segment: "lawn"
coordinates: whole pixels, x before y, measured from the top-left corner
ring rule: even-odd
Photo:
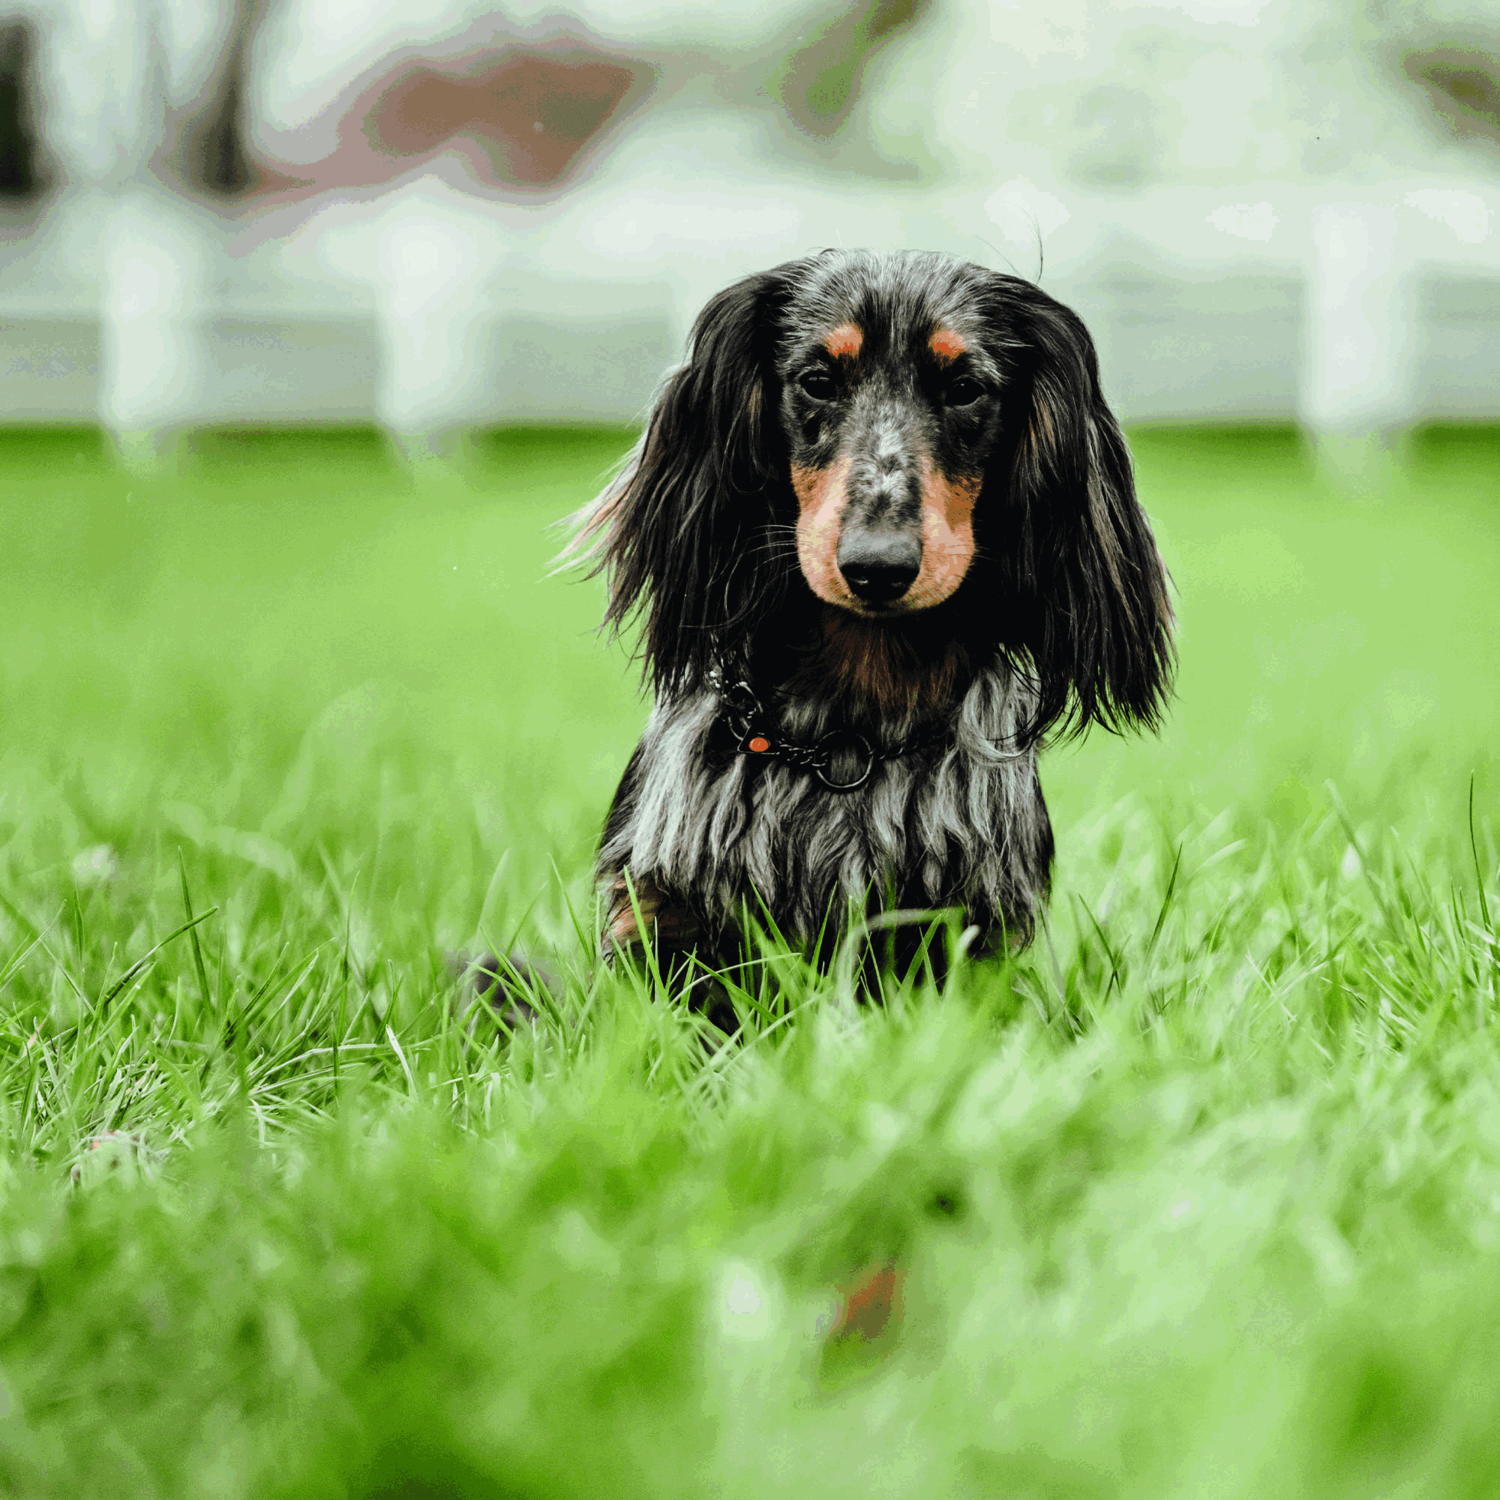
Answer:
[[[1049,930],[1018,962],[960,967],[944,993],[893,987],[882,1007],[781,955],[779,996],[728,1045],[639,976],[595,971],[591,843],[645,712],[626,654],[597,640],[600,586],[551,574],[556,521],[587,498],[628,440],[621,432],[512,432],[495,440],[468,481],[409,482],[368,434],[205,436],[176,478],[146,482],[112,470],[91,433],[11,433],[0,449],[0,1493],[30,1496],[1142,1496],[1492,1496],[1500,1480],[1500,532],[1500,433],[1458,429],[1421,434],[1404,476],[1379,495],[1341,495],[1318,481],[1292,434],[1272,430],[1136,432],[1139,478],[1178,588],[1182,675],[1163,736],[1056,748],[1043,762],[1060,852]],[[539,1023],[513,1036],[466,1011],[454,956],[512,943],[554,956],[566,983]]]

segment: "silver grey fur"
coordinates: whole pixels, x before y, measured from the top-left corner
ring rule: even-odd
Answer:
[[[976,675],[953,717],[952,742],[891,761],[878,761],[867,785],[850,792],[830,791],[809,771],[715,750],[711,740],[722,705],[709,689],[658,702],[622,787],[600,848],[599,874],[610,881],[626,870],[638,888],[651,884],[700,915],[728,914],[742,901],[764,908],[787,940],[809,947],[830,919],[836,931],[850,902],[862,910],[891,886],[903,906],[959,907],[989,940],[1026,937],[1047,891],[1052,849],[1050,825],[1037,776],[1035,747],[1007,750],[1035,707],[1035,687],[999,659]],[[809,696],[781,705],[780,728],[786,736],[810,742],[843,722],[837,706]]]

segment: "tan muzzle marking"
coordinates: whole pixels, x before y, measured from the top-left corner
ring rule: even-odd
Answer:
[[[817,597],[828,603],[859,612],[864,608],[849,589],[838,567],[837,556],[843,514],[848,502],[847,482],[852,460],[844,454],[826,469],[804,469],[793,466],[791,472],[792,484],[799,503],[799,516],[796,529],[798,560],[805,579]]]
[[[792,485],[800,506],[796,531],[799,566],[809,586],[820,600],[860,615],[879,616],[928,609],[950,597],[962,581],[974,556],[972,516],[981,486],[980,477],[953,479],[938,473],[927,456],[921,460],[923,560],[917,578],[902,598],[884,609],[875,609],[853,595],[838,566],[837,555],[843,520],[848,504],[849,455],[842,455],[826,469],[791,468]]]
[[[929,457],[921,459],[923,555],[919,575],[897,605],[902,611],[928,609],[948,599],[961,584],[974,557],[973,512],[983,483],[980,476],[953,478],[936,471]]]

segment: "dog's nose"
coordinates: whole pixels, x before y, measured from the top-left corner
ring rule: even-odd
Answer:
[[[839,569],[852,592],[866,603],[881,605],[894,602],[904,595],[921,570],[922,548],[919,538],[898,535],[865,535],[841,538],[837,556]]]

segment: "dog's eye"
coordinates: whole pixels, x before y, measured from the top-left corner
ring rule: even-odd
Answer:
[[[803,392],[814,400],[825,401],[834,399],[837,393],[837,386],[832,376],[824,370],[814,369],[803,373],[798,379],[799,386]]]
[[[984,396],[986,390],[979,381],[970,376],[961,376],[947,387],[943,396],[944,404],[951,407],[964,407],[972,405]]]

